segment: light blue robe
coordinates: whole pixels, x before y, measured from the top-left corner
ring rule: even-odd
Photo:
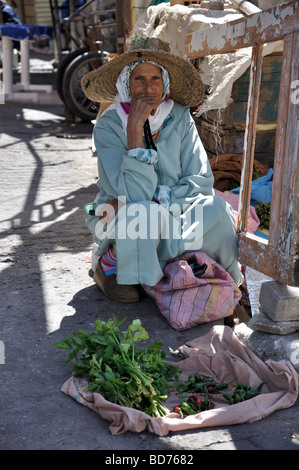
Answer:
[[[214,179],[207,156],[200,139],[194,122],[188,109],[175,103],[156,140],[158,164],[148,164],[127,155],[127,139],[116,110],[109,110],[99,118],[94,129],[94,141],[98,156],[99,192],[93,204],[95,214],[101,205],[111,199],[123,198],[126,204],[117,214],[114,223],[104,227],[96,215],[87,215],[87,224],[98,247],[97,256],[101,256],[108,248],[111,243],[115,244],[117,264],[117,283],[122,284],[139,284],[155,285],[163,276],[163,268],[166,262],[189,250],[203,251],[220,264],[228,271],[238,285],[241,281],[241,275],[237,260],[237,243],[234,213],[231,206],[221,198],[214,195],[213,188]],[[158,185],[167,185],[170,189],[170,211],[152,200]],[[128,231],[124,234],[123,230],[127,227]]]

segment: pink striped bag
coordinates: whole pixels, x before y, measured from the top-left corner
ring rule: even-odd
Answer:
[[[242,294],[233,279],[223,267],[203,252],[186,252],[177,258],[168,262],[164,268],[164,277],[153,287],[145,285],[143,287],[147,294],[154,298],[159,310],[173,328],[179,330],[184,330],[192,328],[201,323],[206,323],[221,319],[233,314],[234,308],[241,298]]]

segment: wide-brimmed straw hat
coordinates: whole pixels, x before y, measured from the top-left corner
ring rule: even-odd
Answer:
[[[170,53],[170,49],[168,44],[158,38],[143,38],[133,43],[129,49],[122,54],[115,57],[97,69],[87,74],[82,78],[81,85],[85,94],[90,100],[95,102],[108,101],[113,101],[117,93],[116,84],[117,78],[119,74],[126,65],[139,60],[144,60],[160,64],[168,71],[170,79],[170,98],[186,107],[195,107],[202,101],[205,93],[205,86],[197,70],[188,60]]]

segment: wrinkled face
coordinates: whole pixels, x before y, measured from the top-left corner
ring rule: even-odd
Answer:
[[[130,77],[130,87],[131,95],[132,99],[139,95],[143,95],[147,97],[153,98],[157,105],[158,106],[162,99],[163,93],[163,86],[162,73],[160,67],[153,64],[147,63],[141,63],[134,68]]]

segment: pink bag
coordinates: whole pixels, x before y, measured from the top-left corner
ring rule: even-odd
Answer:
[[[233,314],[234,308],[241,298],[242,295],[235,282],[225,269],[203,252],[186,252],[177,258],[168,262],[164,268],[164,277],[153,287],[145,285],[143,287],[147,294],[154,298],[159,309],[170,325],[177,330],[184,330],[192,328],[201,323],[208,323],[225,317]]]

